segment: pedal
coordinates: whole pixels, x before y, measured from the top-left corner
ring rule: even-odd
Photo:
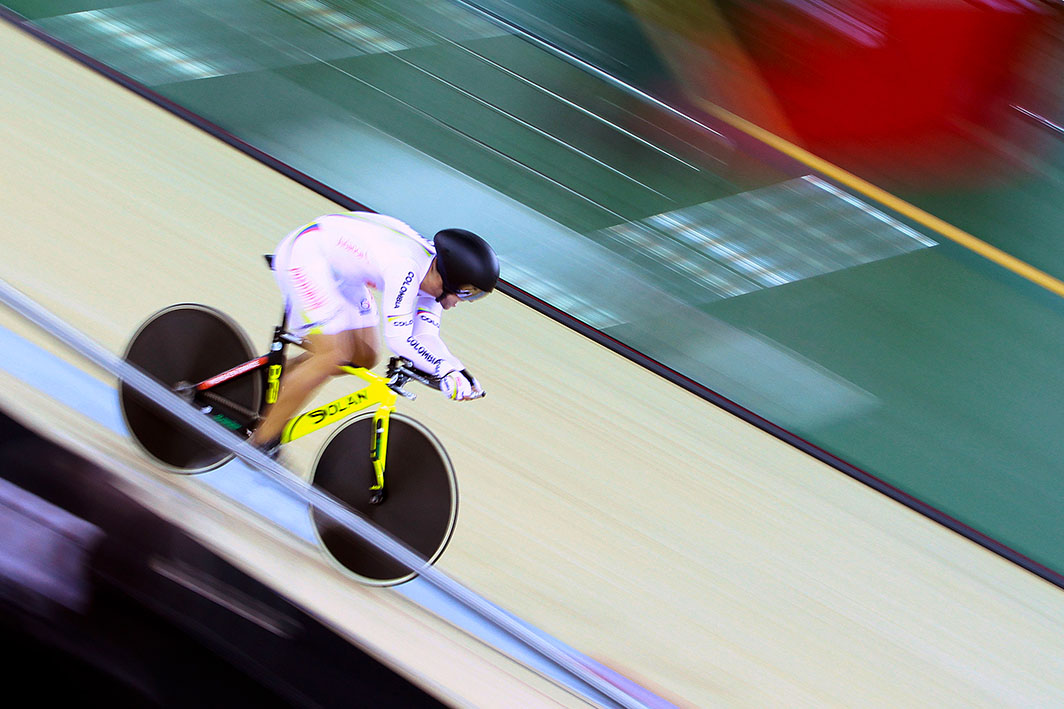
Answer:
[[[385,493],[383,489],[371,491],[369,502],[372,505],[379,505],[384,501],[385,497]]]

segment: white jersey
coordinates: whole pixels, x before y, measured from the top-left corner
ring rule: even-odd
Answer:
[[[408,225],[395,218],[368,212],[348,212],[323,216],[287,236],[278,247],[274,265],[278,280],[289,304],[290,320],[297,316],[303,320],[297,331],[334,333],[349,329],[376,326],[379,320],[376,305],[368,288],[379,291],[384,319],[383,334],[387,346],[397,355],[411,360],[418,369],[439,376],[464,367],[448,350],[439,335],[442,306],[430,295],[419,289],[435,255],[434,245]]]

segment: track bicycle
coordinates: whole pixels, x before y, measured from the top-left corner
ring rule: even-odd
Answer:
[[[344,366],[340,369],[363,382],[362,387],[323,406],[304,411],[286,422],[281,441],[283,445],[346,419],[321,447],[311,470],[310,481],[396,537],[434,564],[451,538],[457,519],[457,480],[450,460],[438,439],[418,421],[394,410],[398,397],[417,398],[403,387],[412,380],[436,390],[439,380],[415,369],[408,360],[392,357],[383,376],[361,367]],[[188,303],[166,307],[145,321],[130,340],[124,358],[161,382],[216,422],[239,435],[249,436],[260,420],[266,406],[276,400],[288,345],[303,346],[303,339],[287,331],[284,316],[276,329],[268,353],[256,356],[244,331],[223,312],[207,306]],[[232,459],[233,453],[208,442],[124,383],[120,384],[120,404],[127,427],[141,448],[166,469],[192,475],[215,469]],[[401,583],[415,577],[417,572],[392,559],[313,508],[310,513],[319,541],[331,559],[363,583],[385,586]]]

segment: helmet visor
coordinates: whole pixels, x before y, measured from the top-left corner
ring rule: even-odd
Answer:
[[[472,302],[480,299],[489,294],[488,293],[472,286],[467,286],[455,290],[454,293],[460,300],[467,302]]]

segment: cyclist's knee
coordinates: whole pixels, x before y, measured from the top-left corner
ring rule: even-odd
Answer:
[[[378,343],[359,342],[352,348],[350,360],[351,364],[369,369],[374,367],[380,360],[380,351]]]
[[[300,358],[299,370],[305,369],[308,373],[313,372],[316,379],[335,375],[338,367],[348,363],[350,356],[350,348],[346,333],[332,335],[318,334],[307,337],[310,347],[307,353]]]
[[[380,361],[380,337],[375,327],[350,331],[347,343],[347,357],[349,362],[358,367],[373,368]]]
[[[380,347],[379,336],[376,329],[349,330],[333,335],[317,335],[310,337],[313,356],[306,361],[313,362],[312,369],[329,369],[349,364],[360,367],[371,368],[377,364],[380,358]]]

